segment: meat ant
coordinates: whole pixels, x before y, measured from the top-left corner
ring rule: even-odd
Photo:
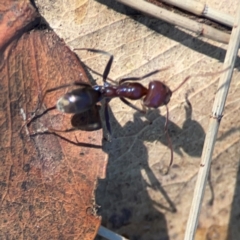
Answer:
[[[109,134],[111,134],[111,129],[109,120],[108,105],[109,101],[113,98],[118,97],[122,102],[136,110],[142,112],[146,112],[146,108],[157,108],[165,105],[166,109],[166,120],[164,130],[168,140],[168,143],[171,153],[169,169],[173,161],[173,149],[171,140],[168,131],[168,126],[169,112],[167,104],[168,104],[173,93],[179,89],[184,84],[193,76],[211,76],[225,71],[227,69],[213,73],[209,73],[187,76],[173,91],[161,81],[155,80],[150,82],[147,88],[138,82],[159,72],[168,69],[169,67],[162,69],[153,71],[141,77],[129,77],[120,79],[119,84],[115,85],[111,84],[107,81],[113,60],[113,55],[107,52],[100,50],[88,48],[76,48],[73,50],[84,50],[109,56],[109,59],[103,73],[103,85],[90,86],[89,84],[77,82],[77,81],[46,90],[40,103],[41,106],[46,95],[51,92],[64,88],[72,86],[79,86],[79,87],[65,94],[57,101],[56,106],[50,109],[57,109],[63,113],[78,114],[88,111],[98,103],[103,100],[105,100],[104,111],[106,126]],[[142,105],[143,109],[139,109],[126,99],[135,100],[142,99]],[[59,130],[48,128],[49,132],[66,132],[78,130],[80,128],[74,127],[74,128],[63,130]],[[28,124],[34,119],[32,118],[27,124]]]

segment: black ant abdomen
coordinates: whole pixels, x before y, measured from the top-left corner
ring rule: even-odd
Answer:
[[[100,108],[100,106],[96,105],[86,111],[81,113],[75,114],[72,116],[71,121],[71,125],[75,128],[80,130],[89,131],[93,131],[98,130],[102,128],[102,124],[99,112]]]
[[[101,99],[101,92],[97,91],[93,88],[90,86],[84,86],[84,87],[76,89],[63,95],[57,102],[56,107],[61,112],[74,114],[81,113],[86,111],[96,104],[97,101],[98,103]]]

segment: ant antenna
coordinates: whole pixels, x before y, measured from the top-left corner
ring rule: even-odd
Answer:
[[[230,68],[231,67],[227,67],[226,69],[212,73],[211,72],[200,74],[196,74],[187,76],[179,86],[172,91],[172,93],[176,91],[186,83],[190,78],[195,77],[200,77],[213,76],[224,72]]]

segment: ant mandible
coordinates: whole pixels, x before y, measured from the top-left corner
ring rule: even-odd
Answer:
[[[77,114],[85,112],[92,108],[99,102],[105,99],[104,111],[107,131],[111,134],[111,129],[109,121],[108,104],[112,98],[119,97],[122,102],[136,110],[143,112],[146,112],[146,108],[157,108],[165,105],[167,113],[164,130],[168,140],[168,144],[171,151],[171,155],[169,169],[173,161],[173,152],[172,143],[168,133],[168,125],[169,111],[167,106],[173,93],[179,89],[190,78],[194,76],[192,75],[186,77],[179,86],[172,91],[163,82],[156,80],[150,82],[147,88],[138,82],[134,81],[140,81],[161,71],[168,69],[169,67],[162,69],[153,71],[141,77],[133,77],[123,78],[120,80],[118,85],[113,85],[108,82],[107,81],[113,60],[113,55],[107,52],[100,50],[88,48],[77,48],[73,50],[86,50],[91,52],[104,54],[110,57],[103,73],[103,86],[98,85],[92,86],[85,83],[75,82],[47,90],[43,96],[40,106],[41,106],[46,95],[50,92],[71,86],[80,86],[80,88],[75,89],[63,95],[57,102],[55,108],[64,113]],[[126,99],[135,100],[142,99],[143,110],[138,108]],[[62,132],[78,130],[76,128],[65,130],[61,130],[51,129],[50,131]],[[209,73],[194,75],[195,76],[209,76],[217,74],[216,73]],[[226,70],[216,72],[220,73]]]

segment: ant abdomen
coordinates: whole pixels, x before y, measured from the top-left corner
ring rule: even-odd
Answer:
[[[71,125],[75,128],[86,131],[94,131],[102,128],[102,124],[99,112],[101,106],[95,105],[94,106],[86,111],[81,113],[75,114],[72,116],[71,121]]]
[[[81,113],[86,111],[96,104],[97,101],[98,103],[101,99],[101,92],[97,91],[90,86],[84,86],[84,87],[76,89],[63,95],[57,102],[56,107],[59,111],[66,113],[74,114]]]
[[[161,106],[166,105],[168,104],[172,95],[172,92],[166,85],[159,81],[151,81],[149,84],[148,92],[143,100],[143,104],[147,107],[152,108],[157,108]]]

